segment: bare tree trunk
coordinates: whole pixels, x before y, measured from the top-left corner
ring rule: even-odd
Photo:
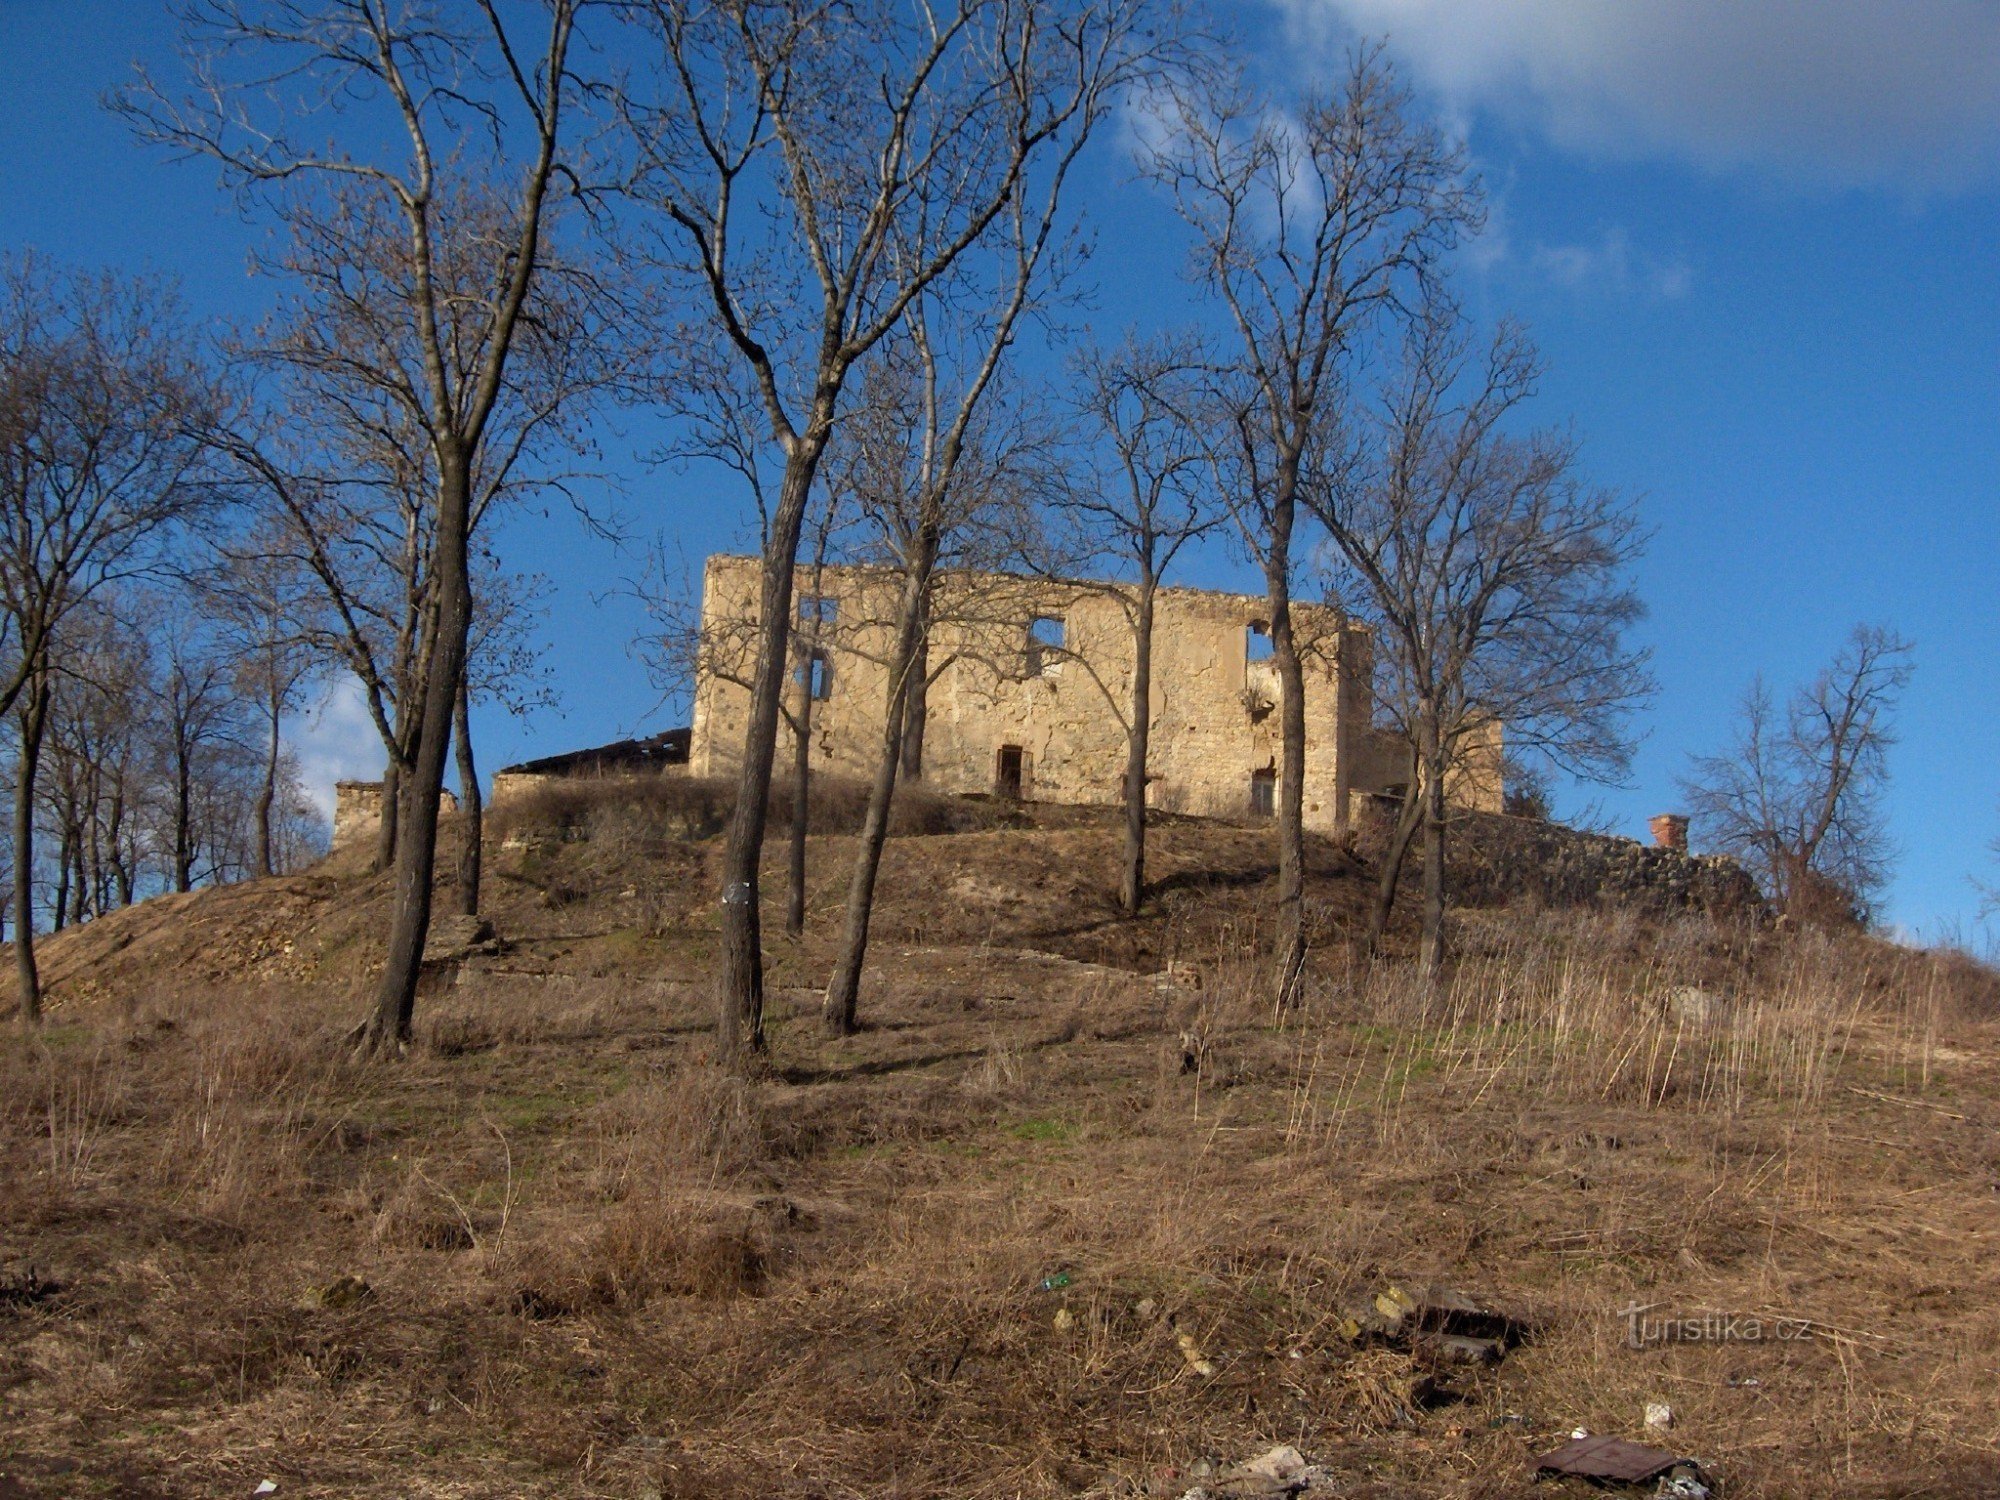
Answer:
[[[59,934],[68,923],[72,864],[74,850],[74,824],[66,819],[59,842],[57,883],[51,907],[51,931]]]
[[[794,721],[795,736],[791,820],[789,835],[786,931],[793,939],[802,936],[804,930],[807,840],[810,829],[810,753],[813,704],[813,661],[808,657],[802,676],[799,700]]]
[[[402,794],[400,768],[392,756],[386,763],[380,788],[378,825],[371,871],[377,873],[390,869],[396,860]]]
[[[1144,901],[1147,818],[1146,794],[1151,722],[1151,679],[1156,580],[1148,572],[1140,582],[1134,625],[1134,671],[1128,738],[1128,756],[1124,779],[1125,833],[1120,902],[1127,915],[1138,916]]]
[[[454,738],[460,794],[461,843],[457,876],[457,904],[460,915],[477,916],[480,905],[482,874],[483,798],[477,773],[469,720],[469,685],[461,669],[454,713]]]
[[[1423,793],[1424,817],[1423,907],[1419,968],[1426,977],[1435,978],[1441,970],[1445,951],[1445,872],[1447,817],[1443,768],[1436,759],[1426,771]]]
[[[1306,738],[1303,670],[1296,643],[1290,607],[1290,544],[1294,511],[1295,471],[1276,506],[1265,562],[1273,653],[1281,688],[1279,706],[1281,745],[1276,821],[1278,840],[1278,917],[1274,997],[1281,1008],[1295,1002],[1306,955],[1303,915],[1304,864],[1303,789]]]
[[[38,1026],[42,1017],[42,994],[34,947],[33,884],[33,849],[35,785],[50,702],[50,686],[45,672],[37,673],[20,701],[20,741],[16,777],[14,816],[14,892],[15,954],[20,1015],[25,1025]]]
[[[806,505],[826,439],[825,422],[816,420],[813,431],[799,439],[789,457],[762,560],[758,649],[736,801],[725,844],[720,899],[720,937],[716,976],[717,1024],[715,1058],[726,1066],[736,1066],[765,1049],[759,877],[782,696],[788,662],[795,563]]]
[[[192,827],[192,773],[191,758],[185,746],[177,746],[175,761],[173,839],[174,861],[174,888],[177,893],[187,893],[191,888],[193,863],[195,855]]]
[[[470,610],[469,554],[470,478],[464,453],[458,451],[440,463],[436,561],[439,598],[434,635],[428,646],[415,755],[404,789],[402,824],[395,837],[395,894],[386,956],[373,1012],[355,1038],[359,1054],[378,1056],[402,1052],[410,1036],[416,988],[431,914],[439,803],[460,679],[464,671]]]
[[[925,604],[935,553],[931,550],[913,562],[899,607],[898,634],[892,661],[880,749],[850,881],[840,953],[824,1000],[823,1019],[829,1034],[848,1036],[856,1029],[859,985],[865,962],[874,897],[905,737],[907,697],[916,685],[916,664],[924,631]]]
[[[921,780],[923,775],[923,754],[927,720],[927,695],[929,683],[929,636],[927,628],[920,633],[918,647],[904,701],[904,724],[901,745],[900,779],[905,782]]]
[[[1389,844],[1384,852],[1364,942],[1364,956],[1372,957],[1379,951],[1396,900],[1403,868],[1414,836],[1422,820],[1423,804],[1418,777],[1413,769]]]
[[[264,704],[270,721],[263,775],[254,810],[255,874],[266,879],[274,873],[272,819],[279,773],[281,752],[280,729],[282,705],[273,680],[273,688]]]
[[[86,859],[87,839],[81,813],[79,813],[69,836],[72,867],[72,879],[69,895],[71,924],[76,925],[86,920],[88,889],[86,873]]]

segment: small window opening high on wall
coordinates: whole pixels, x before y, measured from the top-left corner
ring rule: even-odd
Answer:
[[[813,651],[805,666],[805,672],[811,699],[815,701],[824,701],[831,697],[833,682],[833,669],[831,661],[824,651]]]
[[[1025,666],[1028,677],[1043,675],[1062,660],[1066,645],[1066,624],[1062,617],[1043,616],[1032,619],[1029,624]]]
[[[1271,661],[1274,656],[1274,645],[1269,624],[1260,620],[1250,622],[1246,629],[1245,646],[1247,662],[1252,664]]]

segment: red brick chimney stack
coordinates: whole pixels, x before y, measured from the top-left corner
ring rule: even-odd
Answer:
[[[1683,853],[1687,852],[1688,817],[1681,815],[1666,813],[1652,817],[1648,824],[1655,846]]]

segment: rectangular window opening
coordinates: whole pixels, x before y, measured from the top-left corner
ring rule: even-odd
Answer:
[[[1253,664],[1273,660],[1275,649],[1269,623],[1260,620],[1250,622],[1247,627],[1245,640],[1246,662]]]
[[[995,790],[1000,797],[1018,801],[1022,796],[1023,780],[1023,749],[1017,745],[1004,745],[998,748],[996,760]]]
[[[1253,817],[1268,818],[1274,816],[1276,779],[1275,769],[1266,767],[1253,771],[1250,784],[1250,807]]]
[[[798,618],[801,628],[816,629],[832,626],[837,616],[838,604],[836,599],[824,596],[801,595],[798,605]]]
[[[1029,622],[1026,656],[1026,676],[1038,676],[1046,674],[1050,668],[1061,661],[1066,649],[1066,623],[1062,617],[1038,616]]]
[[[815,701],[824,701],[830,698],[833,684],[833,669],[831,661],[824,651],[813,651],[804,668],[811,699]]]

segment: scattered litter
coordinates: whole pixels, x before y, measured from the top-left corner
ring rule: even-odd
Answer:
[[[252,1495],[267,1495],[276,1493],[279,1487],[273,1480],[265,1479],[257,1486]]]
[[[1289,1497],[1331,1494],[1332,1474],[1326,1468],[1310,1463],[1296,1448],[1284,1444],[1218,1475],[1213,1465],[1203,1461],[1191,1467],[1190,1474],[1202,1482],[1183,1492],[1179,1500],[1285,1500]]]
[[[1053,1323],[1054,1330],[1059,1334],[1067,1335],[1074,1329],[1075,1319],[1069,1308],[1063,1307],[1058,1309],[1054,1316]]]
[[[1697,1464],[1673,1452],[1607,1436],[1591,1436],[1578,1429],[1578,1434],[1561,1447],[1530,1460],[1537,1474],[1571,1475],[1599,1482],[1638,1484],[1657,1479],[1665,1479],[1657,1494],[1672,1496],[1676,1500],[1705,1500],[1709,1493],[1708,1481]]]
[[[1683,1464],[1662,1478],[1654,1493],[1657,1500],[1710,1500],[1711,1489],[1692,1465]]]
[[[1674,1415],[1670,1406],[1661,1402],[1648,1402],[1644,1410],[1644,1424],[1649,1430],[1664,1431],[1672,1428],[1674,1421]]]
[[[1052,1292],[1069,1287],[1072,1283],[1072,1276],[1066,1271],[1061,1271],[1044,1278],[1040,1284],[1041,1291]]]
[[[1728,1387],[1736,1389],[1759,1389],[1762,1385],[1761,1379],[1754,1377],[1730,1377],[1726,1382]]]
[[[1148,1297],[1141,1300],[1134,1306],[1134,1313],[1140,1320],[1149,1322],[1157,1315],[1158,1305],[1153,1298]]]
[[[1176,1343],[1185,1361],[1195,1374],[1206,1377],[1216,1374],[1216,1369],[1192,1335],[1184,1331],[1177,1334]]]
[[[1390,1283],[1363,1306],[1351,1308],[1337,1330],[1351,1342],[1381,1342],[1405,1349],[1434,1366],[1491,1366],[1499,1363],[1510,1349],[1524,1341],[1529,1329],[1524,1322],[1492,1309],[1463,1292],[1448,1288],[1409,1289]]]

